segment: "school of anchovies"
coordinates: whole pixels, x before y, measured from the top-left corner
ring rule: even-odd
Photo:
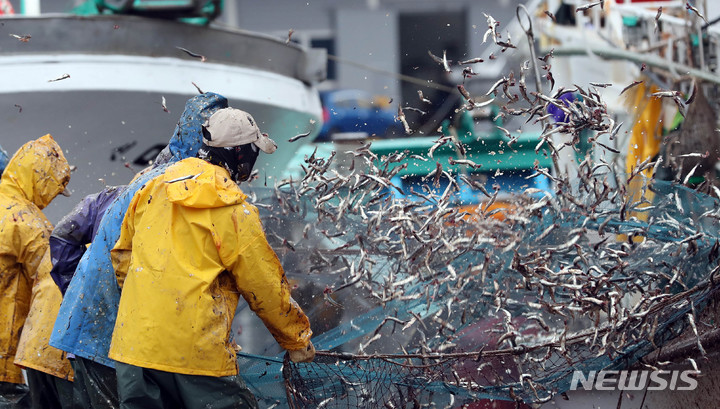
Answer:
[[[706,326],[697,312],[713,285],[718,268],[718,223],[720,212],[716,200],[673,183],[653,180],[661,160],[643,162],[628,176],[621,164],[585,157],[579,165],[579,185],[572,187],[566,176],[538,167],[530,178],[543,174],[552,180],[551,192],[530,189],[503,200],[514,204],[499,217],[498,210],[490,210],[501,192],[465,178],[485,199],[475,212],[458,212],[452,197],[459,189],[455,177],[439,165],[424,178],[426,186],[407,193],[391,181],[411,158],[402,148],[392,155],[377,157],[368,143],[350,151],[306,157],[303,179],[278,182],[271,194],[253,199],[263,213],[267,235],[281,258],[294,253],[292,269],[303,279],[316,282],[320,309],[337,311],[337,320],[330,327],[346,321],[360,336],[345,352],[361,355],[395,353],[473,357],[471,370],[467,359],[452,369],[453,384],[476,391],[492,385],[512,385],[507,392],[517,400],[544,402],[558,392],[545,378],[559,370],[604,356],[616,360],[630,349],[644,345],[643,356],[685,328],[693,330],[700,351],[705,354],[697,328]],[[622,127],[610,117],[597,89],[608,84],[598,83],[546,93],[529,92],[525,83],[526,62],[518,79],[511,73],[497,81],[484,96],[506,101],[502,113],[545,123],[536,150],[554,156],[562,149],[572,149],[585,129],[608,135],[613,142]],[[385,316],[370,328],[359,328],[350,310],[361,304],[385,307]],[[551,104],[567,114],[565,122],[546,121]],[[566,90],[581,94],[583,100],[565,104],[557,98]],[[490,24],[489,35],[504,48],[513,46],[496,32],[497,24]],[[479,104],[461,85],[467,111]],[[564,146],[553,146],[552,134],[569,135]],[[456,162],[472,165],[458,145]],[[594,141],[594,148],[614,152],[618,149]],[[503,355],[511,360],[500,363],[489,358]],[[461,143],[453,138],[439,139],[438,143]],[[547,81],[553,81],[549,65],[545,66]],[[426,158],[413,158],[432,162],[432,148]],[[538,59],[548,64],[551,55]]]

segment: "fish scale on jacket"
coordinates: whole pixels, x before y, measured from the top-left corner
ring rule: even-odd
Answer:
[[[41,211],[60,193],[64,190],[70,178],[70,168],[60,148],[50,135],[25,143],[10,160],[3,174],[0,191],[0,382],[24,383],[20,368],[13,363],[38,370],[67,380],[72,377],[72,370],[62,351],[48,347],[49,331],[60,303],[61,295],[50,276],[49,239],[53,227]]]
[[[161,165],[134,180],[108,208],[100,223],[95,239],[81,259],[70,283],[60,308],[50,341],[50,345],[63,350],[107,366],[114,367],[114,361],[107,357],[115,321],[120,295],[110,257],[110,251],[120,235],[120,226],[127,208],[135,192],[148,181],[165,171],[165,165]],[[170,163],[195,155],[201,144],[202,138],[202,125],[216,110],[228,107],[227,98],[214,93],[208,92],[192,98],[187,103],[168,146],[156,159],[156,164]]]

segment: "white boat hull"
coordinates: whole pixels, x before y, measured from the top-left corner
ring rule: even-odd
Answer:
[[[245,60],[235,55],[232,60],[216,58],[202,62],[171,46],[147,50],[139,46],[136,53],[125,41],[116,53],[111,49],[103,54],[95,43],[63,50],[62,34],[84,24],[97,25],[99,20],[70,18],[28,19],[5,19],[5,28],[9,30],[48,30],[47,25],[64,28],[46,32],[44,37],[33,35],[29,42],[7,45],[7,39],[0,48],[0,77],[5,79],[0,85],[0,122],[3,126],[0,145],[11,154],[27,141],[49,133],[59,142],[71,164],[77,166],[69,187],[75,196],[71,199],[59,198],[45,211],[53,222],[65,214],[85,195],[99,191],[106,185],[126,184],[170,138],[187,100],[198,93],[198,88],[228,97],[229,105],[249,111],[258,122],[262,131],[267,133],[280,145],[274,155],[262,155],[258,160],[259,182],[270,186],[285,173],[286,166],[300,146],[308,142],[321,126],[322,108],[312,80],[303,75],[303,63],[307,58],[302,50],[247,33],[232,33],[230,40],[226,31],[215,32],[211,29],[121,16],[111,20],[100,18],[102,35],[114,36],[113,25],[139,24],[147,30],[157,30],[156,36],[173,35],[163,40],[168,44],[186,44],[188,36],[197,38],[197,29],[204,35],[216,34],[216,40],[245,42],[242,49],[234,52],[253,54]],[[290,144],[288,138],[312,130],[311,136]],[[50,51],[45,41],[57,42],[58,51]],[[164,97],[168,113],[162,108]],[[13,23],[24,23],[13,29]]]

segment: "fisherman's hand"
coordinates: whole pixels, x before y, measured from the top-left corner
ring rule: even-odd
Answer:
[[[289,356],[290,360],[296,363],[311,362],[313,361],[315,354],[315,349],[311,341],[307,347],[299,350],[292,350],[288,351]]]

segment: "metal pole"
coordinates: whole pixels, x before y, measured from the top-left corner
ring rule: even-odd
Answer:
[[[703,31],[700,27],[700,25],[697,21],[695,24],[698,38],[698,44],[699,60],[700,68],[701,70],[705,70],[705,59],[704,52],[703,35]]]
[[[532,20],[530,15],[526,7],[522,4],[517,7],[516,12],[517,17],[521,27],[525,32],[528,38],[530,54],[535,76],[536,91],[539,93],[543,93],[539,69],[535,52],[534,37],[532,30]],[[528,28],[525,27],[520,16],[520,12],[521,8],[525,14],[527,18]],[[543,119],[543,126],[545,121]]]
[[[516,16],[521,27],[527,36],[532,63],[534,71],[536,88],[537,93],[542,94],[543,91],[538,64],[538,60],[536,57],[535,51],[534,36],[532,28],[532,18],[526,7],[522,4],[519,4],[516,10]],[[551,141],[547,138],[546,142],[551,151],[551,156],[553,163],[553,167],[556,175],[560,176],[560,168],[558,162],[559,159],[557,151]],[[521,10],[523,11],[527,19],[527,27],[524,25],[520,15]],[[546,130],[547,120],[543,119],[541,122],[543,127],[543,132]]]
[[[690,67],[686,65],[668,61],[656,55],[643,54],[615,48],[599,48],[561,47],[556,47],[553,54],[558,56],[585,55],[595,55],[602,58],[613,60],[624,60],[639,63],[644,63],[649,67],[654,67],[663,69],[673,72],[686,74],[716,84],[720,85],[720,76],[713,73]]]

